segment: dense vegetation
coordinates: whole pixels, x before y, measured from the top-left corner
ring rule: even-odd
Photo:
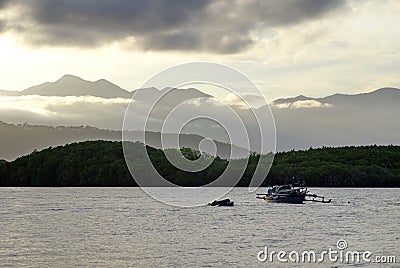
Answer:
[[[0,161],[0,186],[136,186],[125,163],[121,142],[101,141],[88,141],[47,149],[21,157],[12,162]],[[290,182],[293,176],[300,177],[306,181],[308,186],[379,187],[400,187],[400,146],[371,146],[310,149],[303,151],[277,153],[271,170],[264,182],[264,185],[270,185]],[[201,172],[193,173],[179,170],[169,163],[162,150],[146,147],[139,143],[132,143],[130,152],[134,153],[145,148],[158,172],[170,181],[179,185],[192,186],[204,185],[216,179],[227,167],[229,161],[216,157],[211,165]],[[249,184],[260,156],[253,154],[250,158],[245,172],[237,186],[245,186]],[[193,160],[199,158],[199,153],[186,148],[181,151],[186,158]],[[140,171],[143,167],[139,154],[133,161],[132,166]]]

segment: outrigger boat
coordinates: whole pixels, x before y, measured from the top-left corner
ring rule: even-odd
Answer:
[[[267,194],[257,194],[256,198],[265,200],[269,202],[282,203],[303,204],[305,201],[325,203],[330,203],[331,199],[325,201],[325,197],[314,194],[310,194],[305,185],[305,181],[299,175],[300,171],[297,166],[297,162],[295,153],[293,150],[293,157],[294,169],[298,176],[292,177],[292,184],[278,185],[269,188]]]
[[[303,204],[305,201],[325,203],[330,203],[331,199],[325,201],[325,197],[314,194],[310,194],[306,187],[298,185],[292,184],[288,184],[286,185],[280,185],[274,186],[269,188],[267,194],[256,194],[256,198],[265,200],[269,202],[282,203]]]

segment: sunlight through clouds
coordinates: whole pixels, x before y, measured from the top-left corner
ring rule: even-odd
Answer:
[[[39,114],[45,116],[53,116],[60,115],[63,113],[74,113],[80,108],[82,112],[82,107],[87,107],[90,112],[90,106],[96,106],[98,110],[105,109],[112,109],[121,104],[125,108],[127,104],[131,102],[131,99],[117,98],[108,99],[92,96],[68,96],[64,97],[52,96],[26,95],[28,96],[0,96],[0,109],[3,110],[14,109]]]
[[[292,103],[288,102],[286,103],[272,104],[273,109],[274,108],[283,109],[291,108],[293,109],[310,108],[321,108],[325,107],[325,108],[329,107],[333,107],[333,105],[329,103],[323,103],[316,100],[302,100],[300,101],[296,101]]]

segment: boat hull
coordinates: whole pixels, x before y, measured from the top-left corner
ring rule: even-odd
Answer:
[[[287,203],[296,204],[300,204],[304,203],[305,199],[305,195],[296,195],[294,196],[268,196],[264,199],[268,202],[277,203]]]

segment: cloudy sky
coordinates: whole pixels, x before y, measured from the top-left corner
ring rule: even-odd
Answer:
[[[185,0],[113,0],[0,0],[0,90],[20,90],[45,81],[54,81],[65,74],[74,74],[89,80],[107,79],[130,91],[139,88],[149,77],[170,66],[192,61],[212,61],[229,65],[247,74],[260,88],[269,100],[303,94],[315,97],[324,96],[338,92],[351,93],[371,91],[381,87],[400,87],[400,1],[346,1],[326,0],[234,1],[224,0],[211,1]]]

